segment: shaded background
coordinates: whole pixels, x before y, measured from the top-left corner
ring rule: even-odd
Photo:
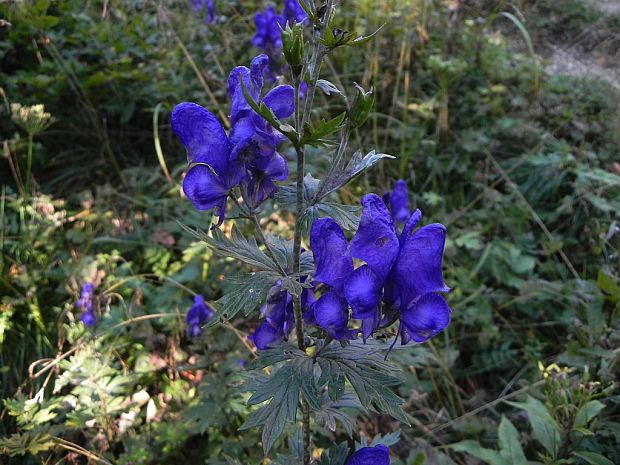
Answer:
[[[426,222],[443,222],[448,228],[444,275],[452,288],[453,325],[430,343],[394,353],[393,361],[403,366],[403,383],[398,389],[413,423],[390,439],[396,464],[511,463],[490,453],[502,449],[502,414],[513,422],[528,460],[544,463],[608,463],[620,463],[620,421],[618,416],[619,306],[620,117],[619,106],[620,11],[614,2],[573,0],[471,1],[345,1],[338,17],[342,29],[369,32],[386,23],[378,37],[361,49],[336,50],[321,75],[353,94],[353,81],[375,89],[377,105],[366,126],[352,137],[351,147],[397,155],[340,192],[341,203],[356,204],[363,193],[388,191],[399,177],[408,181],[412,205],[423,210]],[[118,464],[158,464],[189,460],[225,465],[224,453],[253,464],[262,458],[258,431],[236,431],[247,415],[246,398],[236,390],[244,362],[254,356],[241,340],[257,326],[257,316],[208,330],[197,341],[185,338],[183,319],[195,292],[213,301],[224,293],[239,265],[215,257],[177,223],[207,228],[211,217],[195,212],[179,192],[186,154],[169,129],[169,112],[178,101],[196,101],[214,112],[228,113],[225,80],[230,69],[255,57],[253,13],[264,3],[216,1],[218,21],[210,25],[184,1],[129,1],[38,0],[0,2],[0,84],[4,101],[0,109],[0,137],[3,143],[0,242],[0,396],[3,400],[0,447],[3,463],[94,463],[92,453]],[[43,104],[57,121],[34,139],[35,197],[21,198],[10,163],[24,171],[27,137],[10,119],[8,103]],[[96,312],[100,321],[93,335],[80,324],[74,304],[84,281],[96,283]],[[370,438],[390,434],[400,426],[386,416],[360,415],[356,429]],[[291,218],[274,208],[264,223],[273,231],[287,234]],[[316,149],[309,154],[309,169],[317,178],[326,168],[329,154]],[[321,96],[316,111],[335,116],[344,109],[337,99]],[[543,412],[504,402],[526,400],[526,394],[542,400]],[[315,437],[319,448],[347,438],[327,430]],[[546,441],[539,428],[555,422],[561,434]],[[597,411],[582,424],[579,411],[586,404]]]

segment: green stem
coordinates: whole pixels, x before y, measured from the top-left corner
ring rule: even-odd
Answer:
[[[255,226],[255,233],[261,243],[265,246],[267,254],[278,268],[282,275],[283,276],[288,275],[276,258],[274,253],[266,239],[262,231],[257,215],[254,212],[251,216],[253,222]]]
[[[304,126],[309,118],[316,90],[316,85],[320,72],[321,63],[325,52],[322,48],[320,41],[320,36],[326,28],[332,15],[334,4],[333,0],[328,0],[325,15],[313,38],[313,43],[309,69],[310,78],[308,84],[308,92],[304,103],[303,112],[301,112],[300,105],[299,90],[301,83],[299,79],[294,79],[295,89],[295,122],[300,141],[303,140]],[[293,245],[293,271],[297,276],[300,272],[300,264],[302,229],[302,224],[300,220],[304,212],[305,146],[300,142],[295,148],[297,155],[296,186],[296,218]],[[311,435],[310,426],[310,409],[308,403],[302,398],[303,459],[303,465],[310,465],[310,460]],[[294,298],[295,325],[298,348],[302,351],[306,350],[304,334],[301,298],[301,294]]]
[[[30,195],[31,177],[32,168],[33,146],[33,135],[29,133],[28,136],[28,152],[27,156],[26,177],[26,188],[25,190],[27,195]]]

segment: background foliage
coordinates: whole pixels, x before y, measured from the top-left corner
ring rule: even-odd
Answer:
[[[217,2],[219,23],[208,26],[182,2],[39,0],[0,3],[0,84],[7,107],[0,110],[3,146],[1,210],[0,394],[3,399],[0,447],[3,463],[77,463],[160,464],[192,459],[207,464],[258,463],[263,458],[256,430],[238,430],[255,408],[238,389],[243,365],[256,356],[244,338],[258,323],[240,318],[205,331],[199,340],[186,339],[183,318],[196,292],[216,301],[239,268],[237,263],[216,257],[176,222],[206,229],[211,219],[194,211],[178,192],[185,156],[169,129],[168,112],[178,101],[195,101],[226,115],[225,77],[229,69],[256,54],[248,42],[253,32],[252,15],[261,2]],[[620,336],[619,237],[620,186],[618,93],[605,81],[544,74],[542,60],[530,51],[601,25],[592,39],[613,43],[614,16],[604,18],[583,2],[570,0],[561,11],[550,1],[497,2],[383,1],[343,2],[342,29],[368,32],[386,22],[385,29],[358,54],[336,52],[323,75],[351,93],[354,81],[376,90],[376,110],[363,130],[353,135],[353,145],[396,155],[342,191],[342,203],[355,204],[362,192],[388,190],[399,176],[408,181],[414,205],[424,210],[427,220],[448,225],[445,274],[452,291],[453,323],[444,335],[427,344],[396,351],[390,357],[402,367],[395,392],[404,398],[410,426],[395,436],[396,422],[385,414],[365,413],[348,426],[372,442],[390,443],[394,459],[404,464],[537,463],[607,464],[620,462],[618,372]],[[30,200],[20,196],[8,160],[22,167],[27,147],[25,133],[11,121],[7,103],[42,104],[58,120],[34,140],[34,170],[38,195]],[[98,325],[92,332],[79,323],[74,304],[84,281],[95,282]],[[315,441],[324,448],[347,439],[328,411],[324,414],[325,433]],[[309,155],[310,170],[318,173],[327,166],[327,155],[319,148]],[[267,225],[275,231],[286,230],[288,215],[274,208]],[[334,117],[344,110],[338,98],[321,97],[320,105]],[[294,449],[299,438],[290,433],[288,445]]]

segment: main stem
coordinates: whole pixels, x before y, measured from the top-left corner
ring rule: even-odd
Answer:
[[[296,219],[293,246],[293,263],[294,273],[299,274],[300,270],[301,240],[302,233],[300,219],[303,214],[304,202],[304,184],[303,184],[305,173],[305,149],[302,143],[296,149],[297,154],[296,189]],[[310,465],[310,411],[308,403],[302,398],[302,417],[303,439],[303,461],[304,465]],[[299,350],[306,350],[303,326],[303,318],[301,304],[301,294],[294,297],[294,306],[296,335]],[[296,78],[295,87],[295,94],[296,110],[295,119],[299,131],[301,131],[301,117],[299,107],[299,89],[300,83]]]
[[[305,147],[303,143],[304,127],[309,118],[316,89],[316,83],[318,79],[323,55],[319,37],[331,18],[333,6],[333,0],[328,0],[325,15],[313,38],[312,50],[310,62],[310,68],[309,87],[304,104],[303,113],[300,108],[300,101],[299,90],[303,77],[294,76],[295,92],[295,122],[300,142],[296,145],[297,160],[296,183],[296,217],[293,247],[293,264],[294,272],[298,277],[300,273],[300,264],[302,229],[301,220],[304,210]],[[310,465],[310,409],[308,404],[302,397],[303,458],[303,465]],[[301,292],[294,300],[295,323],[298,348],[302,351],[306,351],[303,323]]]

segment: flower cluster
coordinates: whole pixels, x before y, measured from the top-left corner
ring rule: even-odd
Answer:
[[[189,310],[186,316],[187,333],[189,337],[198,337],[202,332],[201,327],[211,319],[214,313],[212,309],[206,303],[202,295],[196,295],[194,298],[194,302],[192,306]]]
[[[402,345],[410,341],[423,342],[441,331],[449,324],[451,311],[444,299],[436,293],[450,291],[444,282],[442,275],[442,261],[446,230],[442,224],[431,224],[415,230],[422,214],[418,209],[410,215],[400,235],[397,232],[392,216],[383,200],[375,194],[368,194],[362,200],[363,209],[358,230],[351,241],[347,241],[340,226],[330,217],[315,220],[311,228],[310,241],[314,255],[315,265],[314,281],[327,285],[327,290],[313,305],[314,316],[317,324],[336,340],[354,338],[359,330],[348,329],[349,317],[361,320],[361,332],[365,341],[378,327],[387,327],[400,318],[399,334]],[[403,211],[400,207],[391,212],[398,217]],[[355,268],[354,259],[365,263]],[[398,199],[398,190],[396,195],[392,195],[392,200]]]
[[[76,308],[82,311],[80,319],[87,327],[93,327],[96,323],[96,319],[94,313],[93,296],[94,298],[94,288],[93,284],[89,283],[85,283],[81,289],[80,298],[76,302]]]
[[[215,12],[215,0],[190,0],[190,5],[194,12],[199,14],[204,12],[206,10],[205,22],[210,23],[214,23],[216,19]]]
[[[268,299],[261,309],[260,313],[266,317],[263,322],[249,338],[259,350],[265,350],[271,343],[287,338],[290,334],[295,326],[294,317],[293,298],[288,292],[281,290],[281,285],[279,283],[271,289]],[[312,289],[306,288],[302,291],[301,302],[304,319],[307,324],[314,324],[312,306],[315,302],[315,298]]]
[[[298,22],[302,22],[307,19],[307,15],[297,0],[285,0],[283,11],[279,15],[273,6],[268,6],[264,12],[257,12],[254,18],[256,28],[256,32],[251,41],[252,45],[271,54],[282,49],[282,43],[280,31],[285,27],[287,23]]]
[[[345,465],[390,465],[389,452],[388,448],[384,445],[380,444],[372,447],[364,447],[359,449],[348,458]]]
[[[250,67],[240,66],[233,69],[228,78],[228,91],[231,101],[231,112],[230,119],[232,127],[228,135],[216,117],[202,106],[187,101],[174,107],[171,118],[172,129],[186,149],[191,167],[184,178],[183,191],[198,210],[213,209],[221,224],[225,216],[226,202],[231,190],[238,187],[246,204],[253,209],[277,191],[276,181],[284,181],[288,175],[287,161],[277,152],[277,147],[284,137],[281,133],[275,130],[260,116],[252,110],[243,93],[242,82],[252,99],[266,105],[280,119],[290,117],[294,111],[294,91],[291,86],[281,85],[274,87],[262,98],[263,76],[269,61],[267,55],[259,55],[252,60]]]
[[[49,112],[46,112],[43,104],[39,104],[30,106],[23,106],[17,102],[10,105],[11,113],[11,117],[14,123],[23,128],[30,136],[34,136],[42,132],[55,122],[55,120]]]

